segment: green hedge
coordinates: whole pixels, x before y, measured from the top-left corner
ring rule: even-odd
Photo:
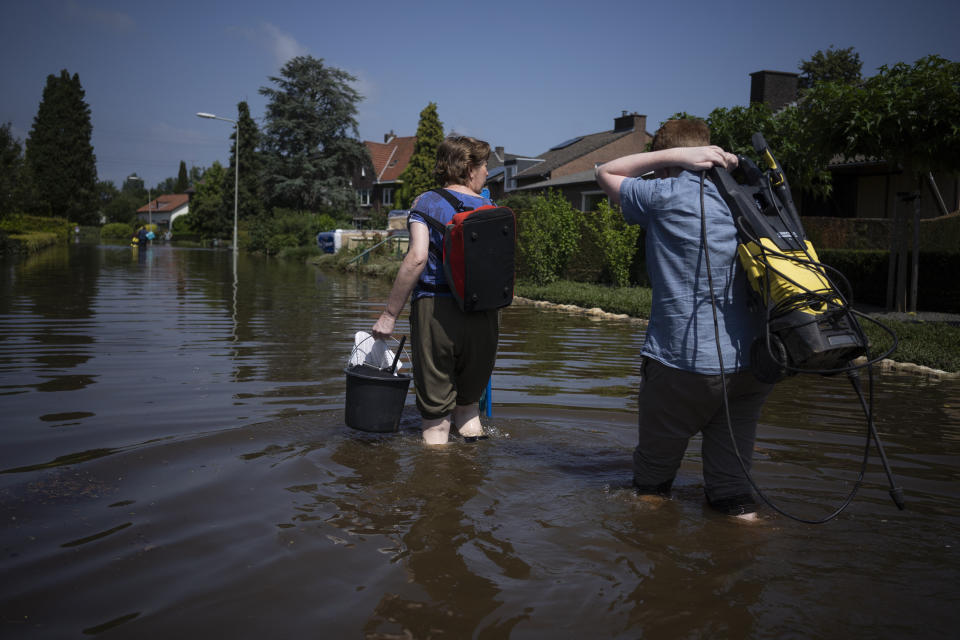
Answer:
[[[55,234],[59,240],[68,241],[73,235],[74,224],[63,218],[26,215],[27,214],[13,214],[0,219],[0,230],[10,235],[25,234],[33,232],[50,233]]]
[[[822,249],[818,251],[821,262],[840,271],[849,281],[853,290],[853,301],[883,307],[886,303],[886,298],[889,264],[889,252],[881,250],[860,251],[828,249]],[[960,312],[960,282],[955,275],[960,272],[960,251],[930,251],[919,253],[918,278],[918,310],[953,313]],[[907,280],[909,284],[913,257],[907,257]]]

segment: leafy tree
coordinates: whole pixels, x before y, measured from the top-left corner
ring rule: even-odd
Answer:
[[[836,83],[854,85],[860,83],[862,64],[858,55],[852,47],[844,49],[834,49],[832,45],[825,51],[819,50],[808,60],[801,60],[799,67],[801,71],[799,85],[801,89],[808,89],[820,83]]]
[[[431,102],[421,111],[416,134],[416,140],[410,162],[398,178],[400,185],[397,192],[398,206],[402,208],[408,208],[417,195],[431,189],[444,186],[438,184],[435,174],[436,156],[437,149],[444,138],[443,126],[438,116],[437,105]]]
[[[232,236],[233,222],[232,211],[228,212],[223,206],[224,198],[224,190],[228,181],[226,169],[217,161],[204,173],[201,181],[195,186],[196,192],[191,199],[190,210],[186,217],[186,224],[206,239],[217,238],[227,238]]]
[[[189,181],[185,162],[181,160],[180,162],[178,174],[176,182],[174,186],[174,193],[181,194],[185,192],[189,187]]]
[[[259,148],[261,137],[258,127],[250,114],[248,104],[243,101],[238,104],[238,123],[240,135],[238,190],[239,194],[238,217],[243,220],[264,216],[263,161]],[[231,183],[224,191],[224,208],[232,214],[234,207],[234,190]],[[229,177],[233,178],[235,169],[236,139],[236,130],[230,136],[232,141],[230,153]]]
[[[170,176],[158,183],[153,190],[153,195],[157,196],[165,194],[171,194],[176,193],[176,180],[174,177]]]
[[[867,157],[882,158],[917,174],[940,170],[960,171],[960,83],[960,64],[932,54],[919,60],[912,66],[903,63],[880,67],[878,74],[865,80],[861,86],[840,86],[833,84],[815,86],[804,100],[809,111],[808,123],[812,125],[819,119],[826,118],[829,137],[834,144],[840,145],[836,150],[851,156],[861,154]]]
[[[830,175],[826,167],[835,150],[828,141],[821,138],[819,129],[809,121],[804,110],[796,105],[790,105],[774,113],[767,104],[756,102],[746,107],[718,108],[711,112],[707,119],[711,132],[711,142],[731,152],[747,156],[757,160],[751,141],[752,135],[758,131],[762,134],[784,168],[793,189],[809,191],[813,195],[826,196],[831,192]]]
[[[100,205],[99,210],[100,214],[106,218],[107,223],[132,223],[135,219],[135,213],[138,208],[144,205],[147,200],[147,192],[142,188],[142,184],[138,179],[133,180],[127,179],[119,190],[111,181],[103,181],[98,183],[98,189]]]
[[[20,206],[19,191],[18,187],[23,159],[21,142],[12,135],[10,122],[0,126],[0,216],[15,212]]]
[[[33,208],[38,214],[61,216],[78,223],[93,224],[97,223],[97,178],[95,154],[91,143],[92,127],[90,119],[90,108],[84,100],[85,94],[77,74],[71,76],[64,68],[59,76],[49,75],[38,110],[26,145],[25,164],[29,166],[35,189]]]
[[[276,87],[262,87],[259,92],[268,98],[263,144],[265,152],[267,197],[274,206],[285,206],[299,210],[315,209],[323,205],[346,206],[355,203],[350,181],[355,169],[370,161],[366,148],[357,138],[356,104],[363,98],[350,85],[356,78],[342,70],[324,65],[322,60],[307,56],[298,56],[289,60],[282,68],[280,77],[269,77]]]

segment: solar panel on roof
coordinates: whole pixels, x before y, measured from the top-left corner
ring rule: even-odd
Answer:
[[[550,150],[558,150],[566,147],[571,145],[575,143],[583,138],[583,136],[579,136],[572,138],[550,148]]]

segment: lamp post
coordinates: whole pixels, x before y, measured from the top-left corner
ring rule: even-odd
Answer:
[[[209,113],[199,112],[195,115],[202,118],[220,120],[235,124],[236,139],[235,140],[235,186],[234,209],[233,240],[233,250],[235,255],[238,249],[238,184],[239,162],[239,146],[240,142],[239,135],[239,124],[237,120],[222,117]]]
[[[152,194],[150,188],[147,188],[148,192],[148,225],[152,225]],[[133,180],[142,182],[145,187],[145,180],[141,178],[135,174],[131,174],[133,175],[127,177],[127,181]]]

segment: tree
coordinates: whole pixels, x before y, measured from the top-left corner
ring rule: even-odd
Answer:
[[[826,52],[819,50],[808,60],[801,60],[799,67],[801,71],[799,79],[799,85],[801,89],[808,89],[818,84],[827,82],[854,85],[860,82],[862,64],[858,55],[852,47],[844,49],[834,49],[832,44]]]
[[[787,175],[792,188],[806,191],[816,196],[827,196],[831,191],[830,174],[826,167],[834,151],[828,141],[821,138],[817,127],[808,122],[801,108],[796,105],[787,106],[774,113],[766,103],[754,102],[747,107],[717,108],[706,119],[711,131],[711,142],[729,151],[759,160],[752,146],[751,139],[754,133],[760,132],[770,146]]]
[[[408,208],[416,196],[430,189],[444,186],[437,183],[435,174],[436,156],[437,149],[444,138],[443,125],[438,116],[436,103],[430,102],[420,113],[414,149],[410,162],[398,178],[400,185],[397,193],[398,207],[403,208]]]
[[[181,160],[180,162],[178,174],[176,182],[174,186],[174,193],[180,194],[184,193],[188,189],[190,184],[189,181],[185,162]]]
[[[880,67],[878,74],[865,80],[861,86],[843,86],[831,85],[815,86],[804,102],[809,103],[810,123],[829,116],[828,123],[831,140],[844,146],[837,150],[851,157],[859,154],[873,158],[881,158],[916,173],[941,170],[960,171],[960,80],[960,64],[932,54],[919,60],[912,66],[903,63]]]
[[[10,122],[0,126],[0,216],[15,212],[20,206],[18,185],[20,178],[22,164],[23,163],[21,142],[12,135]]]
[[[262,87],[259,92],[268,98],[263,144],[265,151],[266,175],[265,184],[269,201],[275,206],[285,206],[300,210],[318,208],[322,206],[344,207],[355,203],[350,181],[355,169],[370,161],[366,147],[357,139],[356,105],[363,97],[349,85],[357,79],[342,70],[324,65],[322,59],[299,55],[289,60],[282,68],[280,77],[270,77],[276,88]]]
[[[264,213],[263,162],[259,149],[261,137],[258,127],[251,116],[247,102],[243,101],[238,104],[238,124],[240,135],[238,191],[239,195],[238,217],[242,220],[261,217]],[[230,135],[231,141],[229,176],[232,177],[235,170],[236,144],[236,130]],[[232,213],[234,206],[234,190],[227,187],[224,191],[224,208]]]
[[[227,172],[221,164],[215,161],[211,167],[204,173],[202,178],[195,186],[196,192],[191,199],[187,223],[189,227],[200,233],[202,237],[206,239],[231,237],[233,225],[232,210],[228,212],[223,206],[224,198],[223,193],[227,183]],[[232,179],[229,184],[232,188]]]
[[[144,204],[129,193],[125,193],[118,189],[112,181],[101,181],[97,183],[99,204],[98,213],[109,223],[121,222],[125,223],[133,221],[135,217],[135,211]]]
[[[35,190],[34,212],[44,215],[54,215],[64,217],[74,222],[89,224],[97,224],[97,185],[96,160],[91,142],[92,128],[89,107],[84,100],[85,94],[77,74],[71,76],[64,68],[59,76],[49,75],[38,110],[26,145],[25,164],[29,166]]]

